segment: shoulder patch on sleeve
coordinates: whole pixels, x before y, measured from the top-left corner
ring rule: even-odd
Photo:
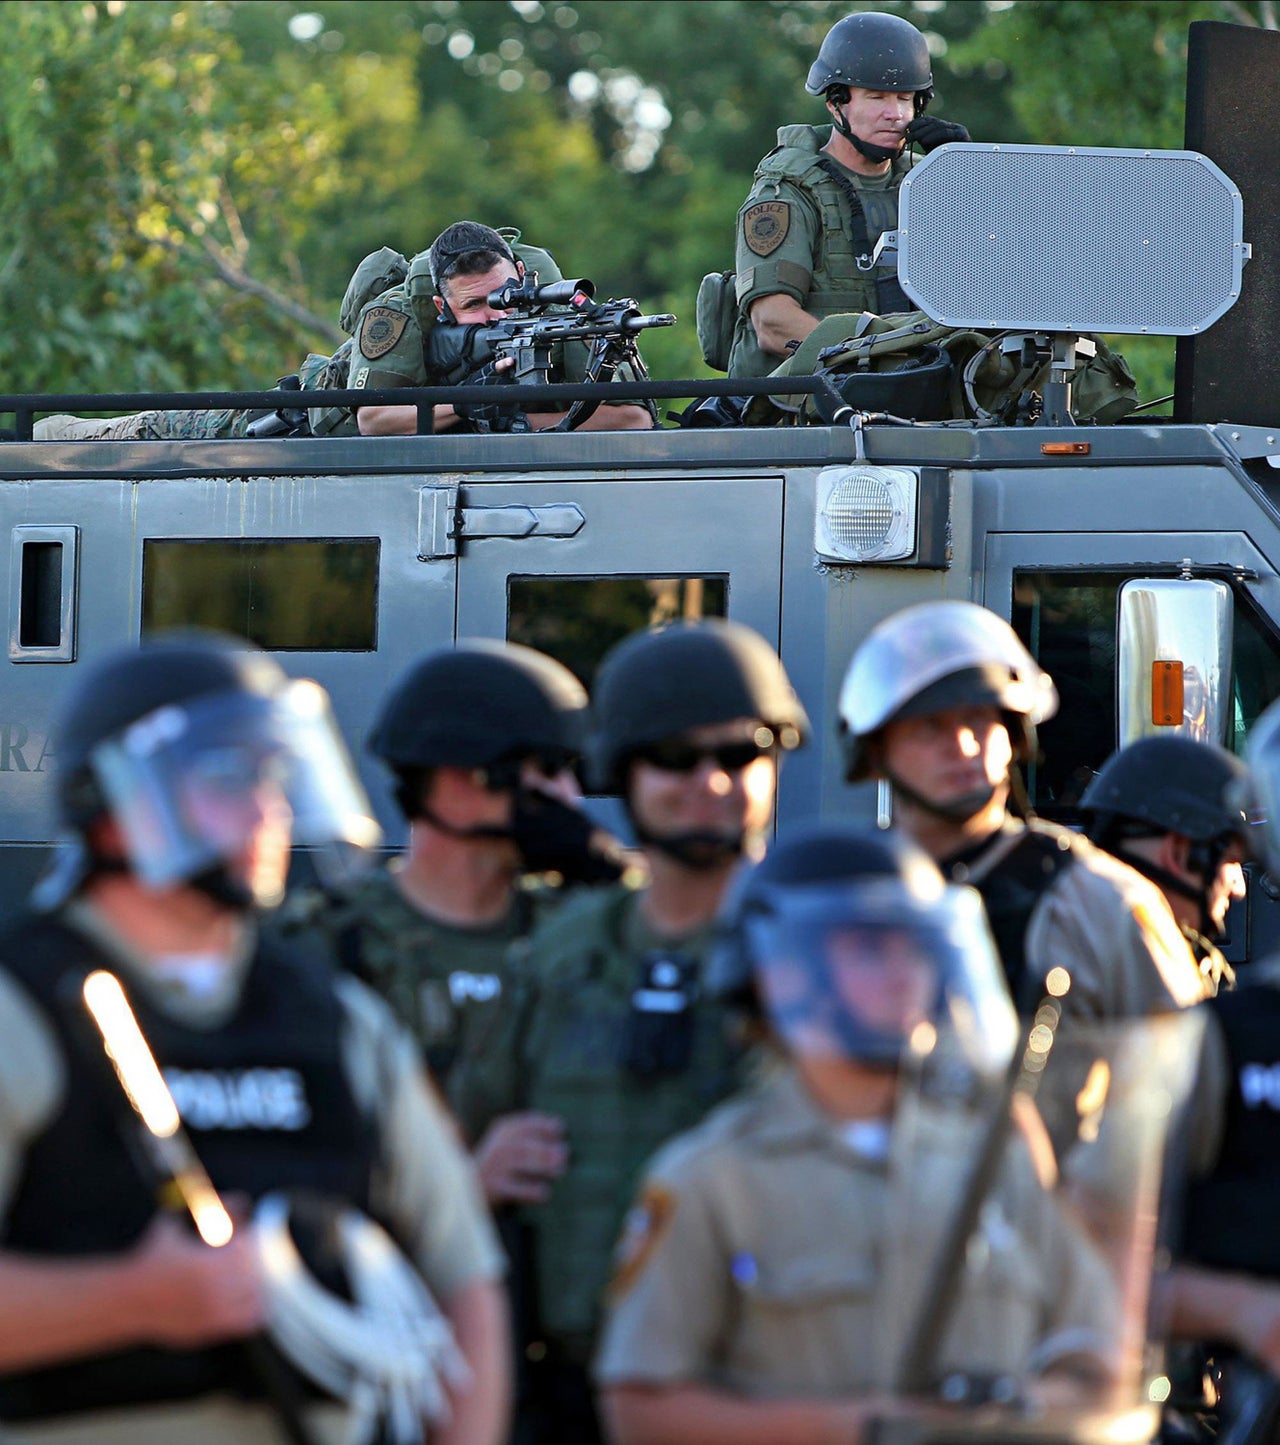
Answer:
[[[744,238],[749,249],[756,255],[766,257],[776,250],[786,238],[790,225],[790,203],[781,201],[767,201],[752,205],[744,211],[742,221]]]
[[[399,340],[410,320],[406,313],[386,306],[373,306],[366,311],[361,321],[358,342],[359,349],[366,359],[375,360],[391,350]]]
[[[626,1293],[639,1277],[661,1240],[675,1213],[677,1197],[671,1189],[661,1184],[649,1183],[644,1186],[637,1200],[626,1214],[619,1240],[614,1253],[613,1270],[608,1289],[609,1299],[616,1300]]]

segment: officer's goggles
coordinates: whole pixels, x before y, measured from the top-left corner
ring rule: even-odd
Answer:
[[[693,773],[704,761],[713,762],[717,768],[729,773],[741,771],[760,758],[771,755],[778,743],[772,729],[762,726],[750,738],[715,744],[701,744],[684,737],[669,738],[637,748],[633,757],[661,770],[681,774]]]
[[[549,779],[555,778],[568,769],[575,768],[579,755],[573,750],[549,748],[540,750],[535,753],[503,758],[481,769],[484,776],[484,787],[493,792],[506,791],[520,786],[526,765],[531,765],[534,770]]]

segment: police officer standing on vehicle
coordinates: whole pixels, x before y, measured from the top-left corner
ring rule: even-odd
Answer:
[[[988,1106],[972,1107],[1007,1071],[1019,1031],[978,897],[971,889],[946,886],[934,863],[904,838],[839,824],[809,825],[786,836],[730,892],[706,985],[762,1030],[775,1065],[696,1128],[668,1144],[651,1164],[617,1251],[610,1310],[595,1373],[619,1445],[699,1445],[712,1440],[754,1445],[1001,1437],[1000,1413],[991,1409],[966,1429],[964,1411],[940,1405],[984,1398],[977,1381],[1003,1381],[1004,1401],[1023,1395],[1005,1428],[1054,1438],[1033,1415],[1039,1377],[1063,1376],[1059,1403],[1084,1404],[1109,1374],[1118,1312],[1115,1284],[1105,1263],[1038,1182],[1021,1138],[1010,1130],[994,1149],[971,1247],[958,1241],[958,1290],[943,1303],[931,1266],[976,1160]],[[947,1384],[941,1398],[907,1383],[901,1365],[918,1305],[950,1316],[925,1378]],[[949,1060],[931,1089],[926,1080],[939,1051]]]
[[[530,1108],[565,1119],[569,1161],[545,1204],[528,1211],[534,1242],[545,1440],[568,1444],[600,1439],[587,1375],[613,1243],[642,1163],[665,1138],[696,1121],[734,1085],[739,1055],[721,1010],[703,997],[701,970],[723,892],[743,857],[758,855],[771,822],[779,756],[802,743],[809,724],[776,653],[755,631],[733,622],[706,619],[630,636],[607,653],[596,676],[589,758],[597,790],[621,794],[650,872],[647,887],[622,883],[571,899],[534,933],[529,949],[526,997],[509,1002],[487,1033],[472,1035],[452,1092],[465,1128],[475,1138],[495,1115]]]
[[[824,317],[839,313],[897,313],[916,309],[899,285],[894,261],[870,262],[878,236],[896,227],[898,190],[911,165],[906,151],[914,144],[927,152],[944,143],[970,140],[965,127],[924,113],[934,93],[931,61],[925,35],[901,16],[868,10],[844,17],[827,35],[805,81],[808,94],[824,97],[832,126],[789,125],[778,129],[778,145],[758,166],[753,187],[738,216],[735,286],[739,312],[728,368],[730,376],[762,376],[774,370],[789,354],[789,343],[803,341]]]
[[[1065,828],[1023,816],[1013,788],[1022,786],[1016,767],[1035,756],[1035,726],[1057,711],[1057,691],[1003,618],[968,601],[941,601],[911,606],[874,626],[852,658],[838,702],[850,781],[875,777],[892,787],[894,821],[932,856],[951,880],[971,883],[982,894],[1013,997],[1021,1009],[1034,1010],[1050,971],[1061,967],[1071,979],[1065,1011],[1094,1018],[1122,1017],[1190,1006],[1211,992],[1161,893],[1148,879]]]
[[[351,1248],[375,1216],[391,1229],[439,1300],[468,1367],[432,1440],[499,1444],[506,1424],[507,1340],[500,1254],[470,1167],[426,1081],[415,1047],[376,997],[311,955],[290,953],[258,931],[256,916],[282,900],[292,842],[357,851],[376,843],[377,831],[318,685],[288,679],[269,656],[216,633],[173,633],[109,655],[77,681],[55,733],[65,843],[38,896],[45,911],[22,918],[0,941],[0,1413],[5,1440],[154,1445],[347,1440],[386,1389],[401,1392],[422,1358],[402,1337],[369,1335],[360,1285],[328,1247],[326,1272],[295,1290],[283,1236],[267,1251],[264,1211],[353,1207],[366,1224],[341,1228]],[[88,1021],[89,977],[119,980],[172,1094],[184,1131],[217,1190],[260,1201],[253,1226],[244,1218],[214,1246],[171,1215],[174,1179],[156,1167],[169,1153],[134,1148],[143,1139],[179,1139],[171,1124],[139,1125]],[[270,1325],[287,1356],[324,1392],[248,1365],[263,1358],[245,1344]],[[110,1054],[122,1080],[137,1076],[136,1055],[117,1042]],[[387,1275],[385,1297],[409,1320],[408,1291]],[[404,1415],[383,1439],[421,1439]],[[139,1111],[150,1122],[142,1091],[130,1086]],[[379,1246],[374,1274],[396,1252]],[[278,1190],[301,1192],[285,1206]]]
[[[1089,785],[1079,804],[1090,840],[1148,877],[1160,888],[1195,955],[1210,994],[1234,983],[1234,972],[1216,945],[1225,937],[1226,916],[1233,901],[1246,896],[1242,863],[1249,858],[1250,829],[1243,802],[1248,774],[1245,764],[1216,744],[1181,735],[1156,735],[1135,741],[1114,753]]]
[[[483,1029],[509,989],[523,939],[562,896],[561,887],[522,884],[527,875],[555,874],[562,884],[615,882],[623,872],[622,849],[576,806],[580,794],[571,767],[581,750],[586,722],[587,691],[565,666],[532,648],[494,640],[466,640],[425,654],[392,687],[374,723],[367,747],[394,775],[396,800],[409,825],[408,849],[390,867],[369,873],[316,907],[315,895],[299,900],[298,913],[332,939],[342,964],[384,996],[420,1041],[434,1077],[444,1086],[468,1035]],[[564,1163],[563,1126],[554,1116],[525,1112],[495,1119],[477,1142],[475,1158],[490,1203],[539,1202]]]

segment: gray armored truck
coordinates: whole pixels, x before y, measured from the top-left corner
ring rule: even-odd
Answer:
[[[387,683],[426,647],[460,637],[506,637],[551,651],[588,678],[603,649],[632,628],[679,616],[730,615],[774,640],[817,728],[813,746],[787,759],[780,783],[780,821],[833,812],[886,813],[891,800],[845,783],[834,718],[837,693],[852,650],[876,621],[915,600],[970,598],[1008,617],[1056,681],[1063,701],[1027,783],[1035,807],[1067,817],[1090,775],[1120,740],[1175,727],[1237,747],[1280,687],[1280,404],[1272,342],[1280,312],[1280,208],[1271,193],[1276,134],[1244,144],[1210,77],[1228,67],[1235,96],[1274,73],[1276,35],[1208,24],[1194,27],[1186,152],[977,145],[944,146],[920,163],[904,188],[896,246],[903,285],[932,318],[1045,349],[1052,377],[1019,426],[980,420],[915,421],[860,409],[856,385],[832,375],[841,402],[829,424],[695,428],[666,424],[652,432],[0,444],[0,535],[7,541],[7,653],[0,699],[0,838],[4,902],[23,894],[54,838],[49,722],[79,666],[150,629],[196,623],[244,634],[327,687],[356,754]],[[1178,388],[1171,412],[1139,411],[1114,426],[1077,424],[1070,399],[1092,333],[1178,335]],[[1261,945],[1270,880],[1259,878],[1233,921],[1232,956]],[[6,396],[0,405],[23,423],[72,399]],[[384,777],[367,759],[366,778],[392,842],[398,827]]]

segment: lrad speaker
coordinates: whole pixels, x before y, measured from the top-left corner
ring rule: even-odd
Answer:
[[[899,279],[908,294],[934,321],[985,330],[1191,335],[1204,331],[1237,301],[1249,249],[1243,240],[1242,193],[1214,162],[1195,152],[1099,148],[949,144],[924,157],[902,182],[896,239]]]
[[[1177,343],[1174,420],[1206,424],[1223,421],[1274,428],[1280,420],[1280,206],[1280,87],[1280,32],[1256,26],[1198,20],[1189,26],[1185,145],[1227,169],[1243,194],[1254,257],[1245,273],[1239,305],[1207,335],[1184,336]]]

